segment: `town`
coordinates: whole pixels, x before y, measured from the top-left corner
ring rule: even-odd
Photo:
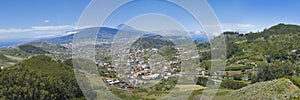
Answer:
[[[105,61],[98,61],[97,64],[100,70],[107,70],[105,71],[100,71],[100,75],[103,76],[102,80],[108,84],[106,85],[113,86],[117,86],[121,88],[129,88],[131,89],[135,87],[154,86],[152,85],[159,83],[163,79],[167,80],[169,79],[178,78],[185,74],[181,73],[181,61],[187,61],[192,59],[196,60],[200,59],[198,55],[192,56],[185,59],[180,58],[182,57],[179,51],[182,51],[183,54],[194,52],[198,52],[194,50],[187,50],[183,51],[183,48],[172,46],[164,46],[171,50],[173,48],[175,52],[171,57],[166,58],[160,55],[160,49],[156,48],[138,49],[132,49],[128,55],[124,55],[126,59],[125,64],[112,64],[113,62],[117,62],[117,60],[109,62]],[[196,72],[198,73],[194,73],[194,77],[207,77],[211,78],[215,81],[214,84],[218,84],[225,76],[225,71],[220,71],[211,73],[204,67],[197,67]],[[121,55],[113,55],[116,56],[123,56]]]

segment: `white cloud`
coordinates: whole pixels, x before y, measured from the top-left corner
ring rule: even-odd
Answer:
[[[0,33],[12,33],[25,32],[31,31],[33,29],[19,29],[15,28],[11,28],[9,29],[0,29]]]
[[[73,29],[76,27],[69,25],[62,25],[60,26],[36,26],[32,27],[33,30],[40,31],[54,30],[62,30],[69,29]]]
[[[79,25],[81,26],[77,26],[76,29],[77,30],[89,28],[95,27],[99,27],[100,26],[93,25],[89,25],[83,26],[85,25]]]
[[[47,35],[43,36],[41,36],[31,37],[35,39],[50,37],[55,37],[57,35]]]
[[[70,32],[66,32],[66,34],[75,34],[79,32],[77,31],[68,31]]]
[[[76,29],[75,28],[75,26],[69,25],[60,25],[56,26],[34,26],[30,28],[14,28],[0,29],[0,39],[10,40],[23,39],[33,39],[49,37],[58,36],[66,35],[67,33],[65,32]]]
[[[192,34],[199,35],[206,35],[206,33],[202,31],[194,30],[196,31],[191,32]]]
[[[16,28],[0,29],[0,33],[18,33],[29,32],[44,31],[49,31],[47,32],[56,31],[60,31],[58,30],[64,31],[71,30],[75,29],[75,26],[69,25],[60,25],[58,26],[34,26],[30,28],[25,29],[17,28]]]
[[[242,24],[236,23],[238,24],[232,23],[225,23],[221,24],[223,32],[224,31],[232,31],[243,32],[247,32],[255,30],[256,26],[251,24]]]
[[[49,23],[51,21],[47,19],[43,21],[45,22],[43,23]]]

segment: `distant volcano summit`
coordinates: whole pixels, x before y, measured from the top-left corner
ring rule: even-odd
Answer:
[[[134,28],[128,25],[124,24],[121,24],[115,27],[119,30],[136,30]]]

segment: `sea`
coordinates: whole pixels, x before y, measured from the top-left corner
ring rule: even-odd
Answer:
[[[26,41],[0,41],[0,48],[7,48],[17,46],[21,44],[28,42]]]

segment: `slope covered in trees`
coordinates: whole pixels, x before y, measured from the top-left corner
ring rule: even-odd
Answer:
[[[44,100],[49,99],[53,100],[72,99],[81,98],[79,99],[84,99],[83,95],[76,81],[73,71],[72,67],[68,66],[64,63],[53,61],[50,57],[39,55],[40,56],[35,56],[23,61],[15,66],[10,67],[0,71],[0,99],[13,100],[27,99],[28,100]]]
[[[24,51],[28,53],[40,54],[44,54],[49,52],[43,50],[43,49],[36,47],[32,45],[26,45],[28,44],[19,46],[19,49]]]
[[[266,29],[261,32],[252,33],[244,34],[240,34],[236,32],[225,32],[220,36],[214,38],[224,37],[226,41],[227,56],[226,69],[226,78],[234,80],[241,80],[252,81],[248,83],[253,83],[272,80],[284,77],[292,77],[290,76],[298,77],[300,70],[300,34],[300,26],[295,25],[283,24],[279,24]],[[202,43],[198,44],[198,48],[204,50],[208,50],[205,52],[200,52],[201,62],[201,67],[209,68],[210,65],[209,60],[211,59],[209,43]],[[238,75],[234,75],[234,73],[241,73]],[[293,84],[298,84],[297,82]],[[239,78],[236,77],[239,76]]]

